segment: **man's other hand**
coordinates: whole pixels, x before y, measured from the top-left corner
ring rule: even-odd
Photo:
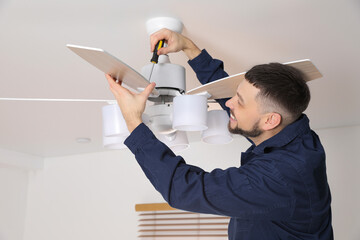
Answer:
[[[194,58],[200,54],[201,50],[188,38],[176,32],[164,28],[154,33],[150,36],[150,46],[151,52],[153,52],[156,44],[161,40],[165,39],[166,44],[169,46],[161,48],[158,51],[158,55],[161,55],[170,53],[175,52],[184,51],[184,52],[190,60]]]
[[[139,93],[135,93],[121,86],[122,82],[117,83],[110,75],[106,74],[106,77],[108,81],[111,91],[114,95],[120,108],[130,133],[140,124],[142,123],[142,115],[145,109],[146,102],[149,96],[155,87],[155,83],[152,83],[147,86],[143,92]]]

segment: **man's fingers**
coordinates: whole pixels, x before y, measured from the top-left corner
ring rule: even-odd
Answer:
[[[158,55],[162,55],[167,54],[169,53],[171,49],[168,47],[162,47],[164,48],[160,48],[157,53]]]
[[[105,75],[109,84],[111,88],[118,89],[123,89],[122,85],[121,87],[122,81],[116,82],[117,81],[108,74]]]
[[[169,39],[170,35],[171,32],[167,29],[164,28],[154,33],[150,36],[150,42],[151,52],[153,52],[156,44],[161,40],[165,39],[167,41]]]
[[[110,86],[114,86],[116,84],[115,79],[112,78],[109,74],[105,74],[106,79],[107,79]]]
[[[122,82],[119,83],[121,84],[116,83],[114,79],[108,74],[105,75],[112,91],[115,92],[121,92],[125,93],[125,91],[130,93],[132,92],[123,87],[121,85]],[[155,87],[156,84],[154,82],[150,84],[144,89],[144,90],[141,94],[147,97],[149,96]]]
[[[147,99],[151,93],[154,89],[156,84],[153,82],[150,84],[149,84],[141,94],[142,95],[146,97]]]

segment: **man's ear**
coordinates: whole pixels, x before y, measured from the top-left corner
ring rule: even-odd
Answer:
[[[270,130],[275,128],[281,124],[282,117],[281,116],[279,113],[276,113],[272,112],[274,113],[269,113],[264,116],[264,122],[263,129],[266,130]]]

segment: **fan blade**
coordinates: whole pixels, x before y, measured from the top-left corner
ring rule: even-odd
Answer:
[[[108,53],[102,49],[86,47],[77,45],[67,44],[66,46],[75,53],[82,58],[106,74],[110,74],[113,78],[121,80],[125,85],[131,88],[131,90],[141,91],[147,87],[151,83],[142,76],[142,75],[120,60]],[[159,93],[155,88],[152,93],[151,97],[155,97],[159,96]]]
[[[0,101],[29,101],[48,102],[104,102],[109,103],[116,102],[116,100],[95,99],[55,99],[37,98],[0,98]]]
[[[310,59],[303,59],[305,60],[301,60],[284,63],[286,65],[292,66],[300,71],[304,74],[304,77],[306,82],[317,79],[323,77],[323,76],[319,71],[316,66],[312,63]]]
[[[204,85],[198,87],[188,91],[187,94],[193,95],[194,94],[199,94],[205,92],[207,92],[212,96],[208,99],[215,99],[228,98],[232,97],[236,94],[237,88],[239,84],[245,77],[246,72],[245,72],[234,75],[220,79]],[[291,66],[301,71],[304,75],[306,81],[310,81],[322,77],[322,75],[313,63],[308,59],[301,60],[289,62],[283,64]]]

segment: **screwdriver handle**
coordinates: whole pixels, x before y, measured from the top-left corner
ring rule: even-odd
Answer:
[[[158,50],[164,46],[164,40],[160,40],[156,45],[154,49],[153,55],[151,60],[150,61],[155,64],[159,63],[158,62],[159,55],[157,53]]]

